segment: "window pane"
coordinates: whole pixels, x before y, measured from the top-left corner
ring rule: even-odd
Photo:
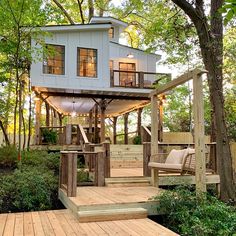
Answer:
[[[136,85],[136,74],[131,72],[121,72],[119,73],[120,81],[120,86],[131,87],[135,87]],[[135,63],[124,63],[120,62],[119,67],[120,70],[127,71],[135,71]]]
[[[77,74],[78,76],[89,77],[97,77],[97,50],[95,49],[77,48]]]
[[[65,46],[59,45],[54,45],[48,44],[47,46],[46,44],[47,52],[45,56],[44,54],[43,65],[43,73],[47,74],[51,74],[64,75],[65,73],[65,69],[64,71],[65,65]]]

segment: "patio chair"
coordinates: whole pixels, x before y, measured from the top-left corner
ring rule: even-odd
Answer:
[[[182,174],[188,172],[194,172],[195,170],[195,149],[189,148],[186,149],[178,150],[173,149],[169,154],[166,159],[165,163],[151,162],[149,162],[148,166],[157,170],[168,172],[173,172]]]

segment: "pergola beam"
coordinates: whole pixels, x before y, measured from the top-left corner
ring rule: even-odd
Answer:
[[[163,93],[168,91],[192,79],[194,75],[200,75],[207,72],[206,70],[197,69],[193,69],[195,70],[190,71],[171,81],[159,88],[158,88],[150,93],[149,97],[152,97],[154,95],[158,95],[163,94]]]

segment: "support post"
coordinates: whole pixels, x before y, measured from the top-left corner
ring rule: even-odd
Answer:
[[[151,143],[149,142],[144,142],[143,145],[143,176],[148,177],[152,176],[151,175],[151,171],[149,167],[148,166],[149,161],[150,163],[151,153]]]
[[[39,97],[35,102],[35,107],[36,111],[35,115],[36,115],[35,133],[36,137],[35,135],[35,141],[36,145],[39,145],[41,142],[40,126],[41,120],[41,100]]]
[[[128,144],[128,119],[129,113],[127,113],[123,115],[124,119],[124,144]]]
[[[113,117],[113,144],[116,144],[117,142],[117,118],[119,117]]]
[[[66,127],[66,145],[71,145],[72,143],[72,125],[71,124],[67,124]]]
[[[109,178],[110,176],[110,143],[109,141],[105,141],[103,144],[103,145],[105,156],[104,155],[105,161],[105,167],[104,174],[105,178]]]
[[[77,152],[70,152],[66,155],[68,155],[68,161],[67,184],[67,196],[70,197],[76,197],[77,187]]]
[[[101,152],[98,152],[96,156],[96,160],[95,173],[95,185],[100,186],[104,186],[105,184],[105,177],[104,173],[105,167],[105,154],[102,150]]]
[[[153,94],[151,98],[151,161],[156,161],[154,157],[158,157],[158,122],[159,124],[158,117],[158,98],[156,94]],[[158,187],[158,169],[157,171],[154,167],[153,169],[152,167],[151,176],[152,185]]]
[[[194,73],[193,80],[193,102],[194,124],[194,134],[195,132],[194,139],[195,146],[196,166],[195,176],[196,180],[196,192],[198,196],[201,192],[206,192],[206,162],[205,158],[206,158],[205,152],[204,121],[204,112],[203,91],[203,87],[201,75],[195,74]]]
[[[105,118],[106,104],[106,100],[104,99],[102,99],[100,105],[100,122],[101,126],[100,135],[100,142],[104,142],[105,140]]]
[[[92,132],[92,128],[93,120],[92,108],[89,112],[89,134],[93,133]]]
[[[50,126],[50,113],[49,109],[50,109],[49,105],[45,100],[46,117],[46,126]]]
[[[95,143],[99,143],[98,132],[98,106],[99,105],[95,104],[94,113],[94,141]]]
[[[141,115],[142,117],[142,112],[143,108],[139,108],[137,111],[137,132],[138,136],[141,136],[141,131],[142,121],[141,117],[142,119]]]

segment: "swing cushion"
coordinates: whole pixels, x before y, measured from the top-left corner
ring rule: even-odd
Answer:
[[[167,157],[166,162],[164,163],[153,162],[149,162],[148,166],[150,167],[159,169],[165,171],[176,171],[181,172],[183,168],[183,165],[187,156],[189,155],[189,148],[181,150],[174,150],[176,149],[171,150],[171,151]]]
[[[188,154],[188,149],[178,150],[174,149],[172,150],[171,150],[165,162],[165,164],[179,164],[181,165]]]

